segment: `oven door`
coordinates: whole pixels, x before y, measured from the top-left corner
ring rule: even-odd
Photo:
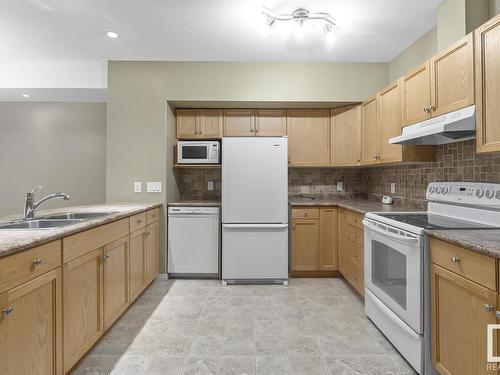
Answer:
[[[422,297],[423,281],[422,277],[423,245],[423,237],[366,218],[363,222],[365,230],[365,287],[370,291],[386,306],[419,334],[423,334],[423,310]]]

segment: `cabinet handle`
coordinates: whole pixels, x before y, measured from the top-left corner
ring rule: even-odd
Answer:
[[[460,262],[460,258],[455,256],[453,256],[452,255],[451,260],[453,263],[458,263]]]
[[[138,220],[137,219],[137,224],[141,224],[142,223],[142,219]]]
[[[2,313],[4,316],[8,316],[9,315],[13,312],[14,312],[15,308],[12,306],[11,306],[7,308],[2,311]]]
[[[41,261],[43,260],[39,258],[34,260],[33,259],[32,263],[34,267],[41,265],[43,261]]]
[[[149,231],[148,231],[144,233],[146,234],[144,235],[148,236],[152,233]]]
[[[290,164],[291,163],[291,159],[288,159],[288,163]]]
[[[358,158],[355,160],[359,163],[360,162],[360,158]]]
[[[306,210],[304,213],[305,218],[306,217],[308,216],[308,212]]]
[[[496,318],[499,319],[500,319],[500,311],[496,311],[495,314]]]
[[[424,112],[426,112],[426,113],[430,114],[431,111],[431,107],[429,106],[425,107],[424,108]]]
[[[297,225],[292,225],[292,230],[294,230],[295,232],[296,226]]]
[[[108,253],[107,255],[101,256],[101,260],[104,262],[106,262],[110,256]]]
[[[488,304],[484,304],[484,306],[483,306],[485,311],[487,312],[491,312],[495,309],[494,308],[493,306]]]

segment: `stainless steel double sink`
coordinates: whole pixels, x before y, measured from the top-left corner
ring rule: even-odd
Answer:
[[[45,229],[53,229],[79,223],[83,221],[95,219],[116,213],[117,212],[85,212],[83,213],[67,212],[65,213],[56,213],[40,217],[40,218],[29,220],[17,220],[4,223],[0,223],[0,230],[7,229],[15,230],[24,229],[30,229],[34,230]]]

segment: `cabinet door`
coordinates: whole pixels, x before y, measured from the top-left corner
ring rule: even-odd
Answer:
[[[361,107],[359,106],[352,109],[334,116],[332,119],[331,158],[331,164],[335,166],[344,166],[359,165],[361,161]]]
[[[327,109],[307,109],[305,110],[287,110],[288,145],[289,163],[293,166],[330,166],[330,111]]]
[[[389,139],[401,135],[401,107],[400,90],[398,82],[395,83],[386,88],[378,93],[378,98],[379,136],[380,143],[379,162],[382,163],[390,163],[402,161],[402,145],[393,145],[389,143]]]
[[[86,353],[101,336],[104,329],[103,318],[103,249],[99,248],[65,264],[63,268],[63,309],[64,369],[66,373]]]
[[[441,53],[431,58],[430,62],[431,66],[431,88],[432,116],[436,116],[474,104],[474,80],[473,57],[473,38],[471,33]]]
[[[496,324],[495,311],[497,294],[468,280],[434,264],[431,264],[431,314],[432,354],[433,364],[440,373],[457,375],[484,374],[492,374],[487,368],[487,324]],[[484,308],[489,306],[493,307],[491,311]]]
[[[320,240],[319,263],[319,270],[338,270],[338,223],[337,208],[322,208],[320,211]]]
[[[200,137],[200,133],[199,124],[198,111],[194,109],[176,109],[176,139],[191,139]]]
[[[103,279],[104,287],[104,327],[106,331],[128,306],[128,282],[129,276],[128,272],[129,256],[129,238],[126,236],[105,246],[104,251],[105,262],[104,263],[104,275]]]
[[[500,16],[497,16],[475,30],[475,63],[476,81],[475,85],[476,103],[477,147],[477,152],[489,152],[500,151],[500,52]]]
[[[304,220],[294,219],[292,222],[292,264],[291,269],[295,271],[314,271],[318,270],[319,262],[319,220]]]
[[[145,227],[130,234],[130,247],[129,256],[130,260],[129,265],[129,300],[132,301],[143,291],[146,285],[146,273],[145,275],[146,268],[145,264],[146,258],[146,228]]]
[[[366,165],[369,164],[374,164],[378,162],[379,152],[380,135],[379,134],[378,112],[377,98],[373,97],[365,102],[361,106],[362,132],[362,163]]]
[[[430,118],[430,107],[431,103],[430,92],[430,70],[429,61],[427,61],[419,66],[403,77],[401,79],[401,93],[402,119],[403,126],[410,125]]]
[[[0,358],[2,374],[31,374],[49,375],[62,374],[62,336],[61,277],[61,269],[57,268],[17,287],[0,295],[0,311],[4,313],[0,318]]]
[[[285,136],[287,132],[286,127],[286,111],[279,109],[263,109],[259,110],[256,110],[255,125],[255,134],[258,136]]]
[[[158,275],[159,271],[159,264],[160,242],[160,227],[159,222],[155,222],[148,225],[146,233],[146,282],[148,283],[152,281]]]
[[[254,110],[238,109],[233,110],[224,110],[224,136],[237,136],[235,137],[253,136],[255,129],[255,121]]]
[[[214,109],[200,109],[199,112],[199,129],[201,133],[200,137],[209,139],[212,138],[222,138],[222,110]]]

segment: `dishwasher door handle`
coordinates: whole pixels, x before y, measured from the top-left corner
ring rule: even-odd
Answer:
[[[288,224],[283,224],[279,223],[281,224],[222,224],[223,228],[234,229],[284,229],[288,227]]]

